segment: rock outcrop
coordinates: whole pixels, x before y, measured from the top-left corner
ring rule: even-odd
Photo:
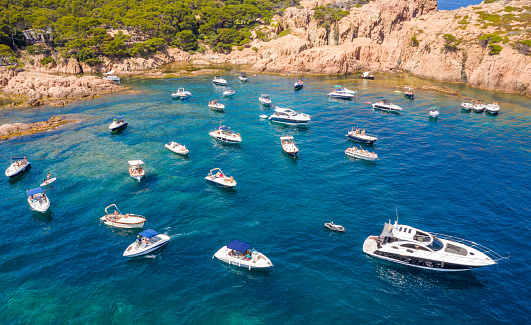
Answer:
[[[63,117],[58,116],[54,116],[47,121],[43,121],[32,123],[22,123],[6,124],[0,125],[0,140],[6,139],[19,136],[33,134],[39,132],[43,132],[49,130],[54,129],[62,125],[76,122],[76,121],[64,119]]]

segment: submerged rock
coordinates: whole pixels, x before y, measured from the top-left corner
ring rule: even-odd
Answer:
[[[0,140],[8,139],[14,137],[32,134],[49,130],[54,129],[62,125],[77,122],[73,120],[67,120],[60,116],[53,116],[47,121],[43,121],[32,123],[20,123],[6,124],[0,125]]]

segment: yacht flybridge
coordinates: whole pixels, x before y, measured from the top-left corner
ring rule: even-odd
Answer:
[[[426,232],[406,225],[400,225],[397,220],[394,224],[385,223],[380,236],[368,236],[363,245],[363,252],[374,257],[398,263],[425,269],[430,269],[440,271],[463,271],[495,264],[500,260],[506,258],[493,251],[476,243],[454,237],[433,233]]]
[[[270,260],[263,254],[254,250],[248,250],[252,245],[238,240],[234,240],[221,248],[214,254],[213,258],[215,257],[223,262],[240,267],[248,268],[249,270],[254,269],[265,269],[273,266]]]

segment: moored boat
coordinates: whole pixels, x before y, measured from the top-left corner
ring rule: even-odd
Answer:
[[[283,151],[290,155],[294,156],[298,156],[297,155],[299,151],[298,147],[294,144],[294,140],[293,136],[282,136],[284,137],[280,137],[281,143],[281,144]]]
[[[269,259],[263,254],[255,250],[248,250],[251,246],[250,244],[236,240],[234,240],[221,248],[214,254],[213,258],[215,257],[223,262],[240,267],[248,268],[249,270],[254,269],[266,269],[274,266]]]
[[[414,97],[413,88],[409,87],[405,87],[404,95],[405,97],[410,99],[414,99]]]
[[[437,118],[439,115],[439,111],[437,110],[430,110],[429,112],[429,116],[432,118]]]
[[[128,124],[129,123],[123,120],[124,116],[116,116],[113,121],[109,126],[109,128],[111,132],[118,131],[122,130],[126,128]]]
[[[269,96],[270,95],[265,94],[261,94],[261,98],[260,96],[259,101],[262,105],[266,106],[270,106],[271,104],[271,100]]]
[[[330,98],[336,98],[350,100],[357,97],[357,95],[351,91],[345,90],[340,86],[334,86],[337,88],[335,89],[327,95]]]
[[[27,190],[28,202],[32,210],[43,213],[47,211],[50,205],[50,202],[45,192],[45,190],[40,187],[37,188],[29,190]]]
[[[123,215],[114,203],[105,208],[105,215],[99,219],[100,221],[109,226],[128,229],[137,228],[143,228],[144,224],[146,220],[143,216],[127,213]],[[110,208],[115,208],[111,213],[109,210]]]
[[[420,268],[441,271],[464,271],[495,264],[504,257],[487,248],[476,243],[455,237],[423,231],[406,225],[400,225],[397,221],[393,224],[385,223],[380,236],[368,236],[363,245],[363,252],[371,256],[393,262]]]
[[[492,103],[494,104],[490,104],[486,105],[486,113],[487,113],[494,115],[499,113],[500,108],[497,102]]]
[[[141,160],[133,160],[128,162],[130,166],[129,169],[129,173],[131,177],[139,181],[145,176],[145,171],[140,165],[144,164],[145,163]]]
[[[225,107],[225,105],[220,102],[216,100],[213,100],[209,102],[208,107],[214,110],[219,111],[224,111]]]
[[[364,150],[362,147],[358,148],[354,146],[355,147],[350,147],[344,151],[346,155],[365,160],[373,161],[377,159],[379,157],[378,156],[375,152],[371,152],[367,150]]]
[[[217,85],[221,85],[223,86],[227,84],[227,81],[220,76],[215,76],[212,82]]]
[[[241,72],[239,78],[239,80],[243,82],[247,82],[248,80],[248,78],[245,72]]]
[[[331,222],[329,223],[325,223],[324,226],[329,229],[334,231],[341,232],[346,232],[346,230],[343,226],[335,224],[333,223],[335,222]]]
[[[296,80],[294,84],[294,88],[295,90],[299,90],[303,88],[304,85],[303,80],[302,82],[299,78],[298,80]]]
[[[352,130],[347,133],[346,137],[349,139],[368,144],[374,144],[378,139],[377,137],[371,136],[365,134],[365,129],[361,130],[357,127],[356,129],[352,128]]]
[[[235,133],[231,131],[229,127],[220,125],[217,129],[209,133],[210,136],[214,138],[223,142],[230,143],[238,143],[242,141],[242,138],[239,133]]]
[[[118,84],[120,84],[120,78],[118,76],[114,75],[115,71],[116,70],[113,70],[106,73],[102,73],[103,77],[101,78],[104,80],[109,80],[114,82]]]
[[[461,104],[461,108],[465,111],[470,112],[474,105],[472,99],[464,99]]]
[[[11,163],[9,167],[5,170],[5,175],[8,177],[12,178],[26,171],[31,164],[30,163],[27,159],[25,155],[23,158],[17,158],[15,157],[11,158]]]
[[[306,124],[311,121],[311,117],[309,115],[302,113],[298,113],[290,109],[285,108],[275,107],[275,112],[268,118],[272,122],[296,125],[302,125]]]
[[[172,98],[179,98],[183,100],[188,98],[192,95],[190,91],[183,90],[185,89],[183,88],[178,88],[177,92],[172,93]]]
[[[370,73],[368,70],[367,72],[363,72],[365,73],[359,75],[359,78],[362,79],[369,79],[373,80],[375,77],[374,75],[370,75]]]
[[[392,103],[388,100],[382,100],[378,102],[371,105],[374,109],[378,109],[383,111],[387,111],[395,113],[398,113],[402,111],[402,108],[399,106]]]
[[[185,155],[189,154],[189,149],[185,146],[173,141],[172,141],[169,143],[165,144],[165,147],[171,151],[178,154]]]
[[[166,245],[169,241],[170,237],[164,234],[160,234],[156,231],[152,229],[148,229],[139,233],[136,240],[131,244],[128,247],[123,254],[124,257],[135,257],[147,254]]]
[[[477,113],[481,113],[485,110],[486,106],[486,105],[485,101],[481,100],[477,100],[473,106],[472,109]]]
[[[238,183],[234,180],[233,176],[228,176],[222,172],[220,168],[215,168],[211,170],[205,178],[207,182],[211,183],[218,186],[230,188],[234,188],[237,184]]]
[[[231,96],[235,94],[235,91],[231,88],[229,88],[223,92],[223,96],[227,96],[225,97]]]

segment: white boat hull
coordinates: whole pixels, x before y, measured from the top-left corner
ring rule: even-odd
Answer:
[[[123,254],[124,257],[136,257],[144,255],[154,251],[164,246],[169,242],[170,238],[169,236],[162,234],[158,234],[157,236],[162,239],[153,244],[148,246],[144,246],[144,244],[140,244],[140,245],[136,242],[130,244]]]
[[[209,104],[208,107],[214,110],[219,111],[224,111],[225,107],[226,106],[222,104],[212,105],[214,104]]]
[[[229,177],[206,176],[205,178],[207,182],[208,182],[214,185],[228,188],[232,188],[236,187],[237,183],[234,179],[231,181]]]
[[[370,155],[359,152],[362,150],[353,151],[347,150],[345,152],[346,155],[360,159],[371,161],[375,161],[378,157],[376,154],[372,155],[371,153]]]
[[[113,227],[128,229],[143,228],[145,221],[145,219],[137,216],[124,217],[120,218],[117,220],[113,219],[114,215],[107,215],[109,216],[104,216],[100,218],[100,222],[103,222],[105,225]]]
[[[226,134],[220,134],[219,132],[215,131],[211,132],[208,134],[215,139],[227,143],[231,143],[233,144],[238,143],[242,141],[241,137],[236,134],[224,135]]]
[[[230,265],[234,265],[240,267],[246,268],[250,270],[253,269],[267,269],[274,266],[266,256],[261,253],[257,252],[253,252],[250,260],[238,258],[228,254],[231,250],[224,246],[215,253],[214,257]]]
[[[179,146],[173,147],[169,144],[165,144],[165,147],[171,151],[177,154],[185,155],[189,154],[189,150],[185,148],[184,150],[182,147],[183,146]]]
[[[50,205],[50,202],[46,195],[37,199],[32,199],[28,196],[28,202],[30,206],[31,209],[37,212],[44,213],[47,211]]]
[[[17,167],[15,163],[11,164],[5,171],[5,174],[6,176],[11,178],[16,176],[22,173],[30,166],[30,162],[26,162],[23,166]]]
[[[271,100],[267,100],[260,98],[259,97],[259,101],[262,105],[269,106],[271,105]]]

